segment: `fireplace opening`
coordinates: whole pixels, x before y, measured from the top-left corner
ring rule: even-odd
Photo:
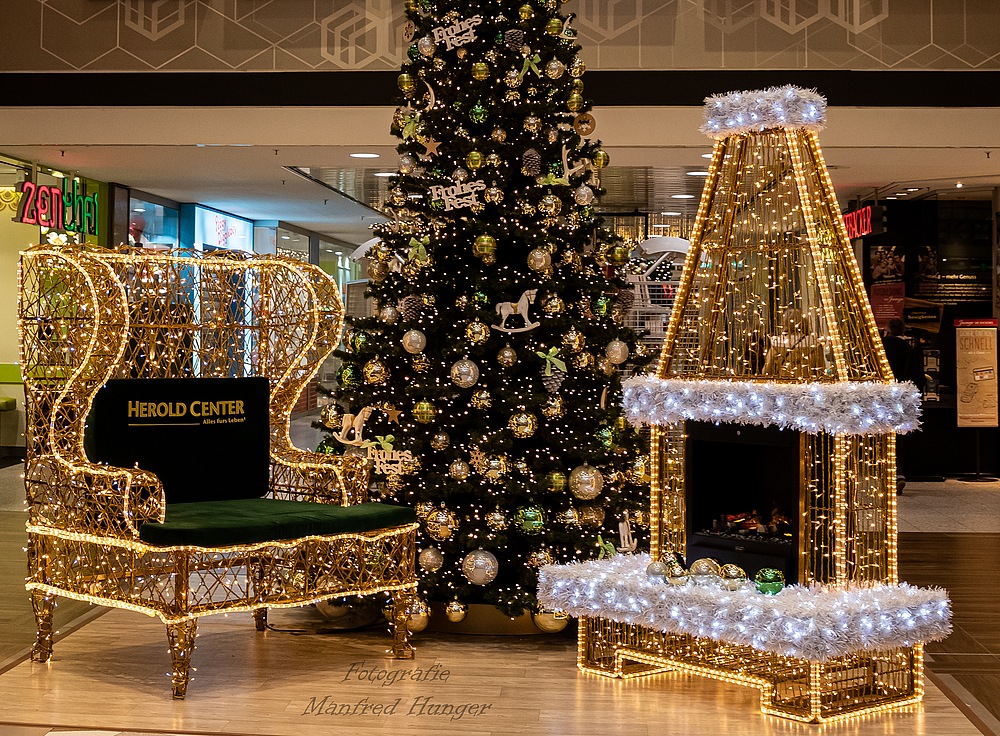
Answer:
[[[686,555],[688,563],[703,557],[716,558],[721,564],[732,563],[743,568],[751,578],[762,567],[781,569],[789,583],[798,582],[798,567],[801,471],[800,466],[800,433],[768,427],[686,422]]]

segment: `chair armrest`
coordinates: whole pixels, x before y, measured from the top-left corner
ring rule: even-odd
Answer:
[[[155,475],[137,468],[127,469],[95,464],[85,461],[72,463],[52,455],[42,455],[29,461],[25,475],[26,500],[29,514],[28,526],[43,526],[69,533],[138,540],[138,529],[144,522],[163,522],[165,502],[162,485]]]
[[[366,458],[359,456],[342,456],[303,451],[295,448],[283,448],[279,451],[271,450],[270,493],[275,498],[305,501],[347,506],[363,503],[368,500],[368,488],[370,472],[370,463]]]

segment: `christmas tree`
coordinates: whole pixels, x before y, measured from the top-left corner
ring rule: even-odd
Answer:
[[[400,142],[398,174],[390,183],[387,212],[392,221],[375,228],[380,240],[369,252],[370,294],[376,302],[375,317],[355,320],[345,341],[335,398],[345,415],[324,418],[333,433],[322,442],[327,451],[367,452],[387,499],[415,506],[421,519],[422,593],[427,599],[450,602],[449,617],[459,621],[467,603],[491,603],[510,616],[534,609],[538,567],[610,554],[648,521],[648,458],[639,434],[622,419],[620,371],[649,361],[633,332],[622,326],[630,295],[619,275],[630,254],[602,225],[595,212],[600,173],[610,159],[599,143],[586,138],[596,125],[583,94],[585,69],[569,16],[559,14],[556,0],[515,3],[492,0],[408,0],[404,37],[411,45],[397,82],[403,94],[391,126]]]

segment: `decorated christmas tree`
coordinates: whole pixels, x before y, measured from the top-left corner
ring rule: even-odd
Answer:
[[[617,548],[633,549],[648,518],[648,457],[639,434],[622,419],[620,372],[650,359],[622,323],[630,294],[620,276],[628,251],[603,228],[594,208],[608,156],[589,136],[596,124],[584,95],[584,70],[569,17],[559,13],[556,0],[515,3],[492,0],[408,0],[404,35],[410,50],[397,81],[402,95],[391,129],[400,140],[398,174],[389,184],[388,223],[375,229],[380,240],[369,252],[370,295],[375,299],[375,317],[355,320],[345,343],[334,403],[323,419],[333,433],[322,442],[327,452],[367,452],[386,499],[415,506],[422,521],[419,554],[424,599],[448,602],[448,618],[460,621],[469,603],[491,603],[510,616],[535,609],[536,572],[540,565],[613,555]]]

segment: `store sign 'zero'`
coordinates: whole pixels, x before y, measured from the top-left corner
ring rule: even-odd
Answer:
[[[43,185],[28,181],[18,184],[17,188],[21,195],[14,221],[30,225],[34,225],[60,231],[75,232],[98,236],[98,216],[99,210],[98,193],[87,195],[86,186],[77,180],[71,182],[64,180],[65,189],[52,185]]]

